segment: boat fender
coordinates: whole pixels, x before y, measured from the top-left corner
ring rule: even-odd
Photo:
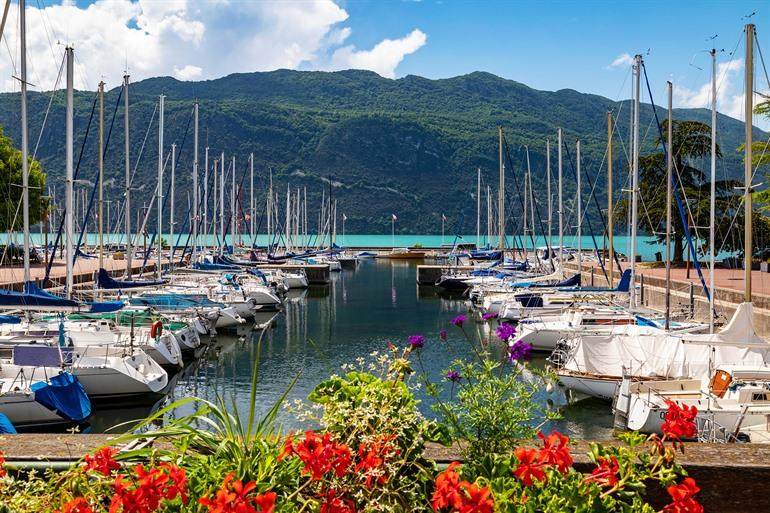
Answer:
[[[156,339],[157,339],[162,335],[163,327],[162,321],[159,320],[154,322],[151,326],[150,333],[151,338]]]
[[[729,372],[719,369],[717,369],[713,376],[709,385],[709,389],[713,395],[719,398],[723,398],[732,381],[732,377]]]

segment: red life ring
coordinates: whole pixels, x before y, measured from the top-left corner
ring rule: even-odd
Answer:
[[[161,321],[159,320],[154,322],[151,326],[151,328],[150,332],[151,338],[155,338],[153,339],[159,338],[162,334],[163,329],[163,325]]]

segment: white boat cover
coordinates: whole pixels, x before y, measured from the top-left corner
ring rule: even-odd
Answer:
[[[661,329],[646,326],[630,325],[615,327],[609,335],[584,336],[571,341],[576,346],[572,357],[564,366],[564,370],[619,377],[625,373],[633,376],[669,378],[690,378],[697,379],[708,378],[710,373],[716,366],[736,364],[758,368],[767,367],[770,362],[770,345],[755,334],[751,320],[751,304],[745,303],[738,308],[732,320],[720,332],[709,335],[672,335]]]

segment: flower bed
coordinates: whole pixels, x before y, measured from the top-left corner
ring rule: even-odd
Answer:
[[[558,432],[542,433],[539,427],[556,414],[533,399],[536,390],[548,384],[548,371],[532,371],[526,362],[530,350],[515,339],[515,328],[504,323],[493,329],[494,319],[483,319],[492,337],[469,336],[468,318],[459,316],[452,320],[458,342],[472,345],[473,361],[454,361],[442,383],[431,383],[419,369],[425,344],[452,344],[457,341],[443,330],[435,340],[416,334],[401,344],[389,344],[387,350],[318,384],[305,403],[291,407],[296,414],[313,421],[318,428],[285,436],[277,432],[276,417],[282,401],[277,402],[265,417],[243,419],[228,410],[226,401],[215,403],[189,398],[181,402],[199,405],[196,414],[177,420],[167,420],[162,428],[149,428],[180,403],[166,407],[140,427],[140,432],[116,439],[116,444],[135,437],[166,440],[165,446],[121,452],[106,446],[64,472],[22,473],[6,470],[0,454],[0,512],[124,513],[177,512],[240,513],[309,512],[319,513],[402,512],[488,513],[495,512],[655,512],[645,500],[647,486],[656,483],[665,487],[671,502],[662,511],[669,513],[702,513],[696,498],[698,486],[676,462],[676,451],[684,449],[680,439],[692,436],[694,412],[670,403],[664,437],[622,434],[623,446],[592,445],[589,455],[594,467],[587,472],[576,471],[569,438]],[[423,457],[426,442],[449,443],[463,439],[463,463],[455,462],[443,469]],[[441,398],[440,389],[448,386],[451,399],[436,401],[437,420],[426,419],[419,412],[411,387],[422,382],[433,396]],[[254,366],[250,412],[254,410],[258,387],[258,360]],[[504,358],[490,349],[495,344],[504,351]]]

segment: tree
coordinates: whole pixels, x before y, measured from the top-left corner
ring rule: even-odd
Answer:
[[[711,155],[711,127],[703,122],[674,120],[672,139],[675,184],[686,213],[692,236],[696,236],[692,227],[708,227],[710,223],[710,180],[704,173],[693,165],[694,161]],[[639,189],[640,193],[639,226],[647,226],[659,242],[665,242],[666,214],[666,183],[667,177],[665,152],[660,152],[641,157],[639,162],[640,172]],[[736,210],[740,204],[740,198],[733,187],[741,185],[733,180],[724,180],[715,182],[716,198],[716,239],[718,248],[724,240],[724,249],[739,249],[740,244],[727,236],[733,226],[742,226],[742,214]],[[685,232],[675,199],[672,199],[672,220],[673,262],[682,262],[684,258],[685,242]],[[621,222],[627,222],[627,198],[616,211]],[[663,138],[668,132],[668,119],[662,122]],[[664,149],[664,141],[659,138],[656,144],[658,148]],[[717,158],[721,158],[721,152],[717,144],[716,150]]]
[[[21,210],[22,194],[22,155],[20,150],[15,148],[11,140],[4,135],[2,127],[0,127],[0,230],[18,230],[22,228],[23,214]],[[43,192],[45,187],[46,177],[39,162],[29,156],[28,161],[29,181],[29,220],[30,226],[39,223],[47,215],[48,203],[47,199],[43,198]]]

